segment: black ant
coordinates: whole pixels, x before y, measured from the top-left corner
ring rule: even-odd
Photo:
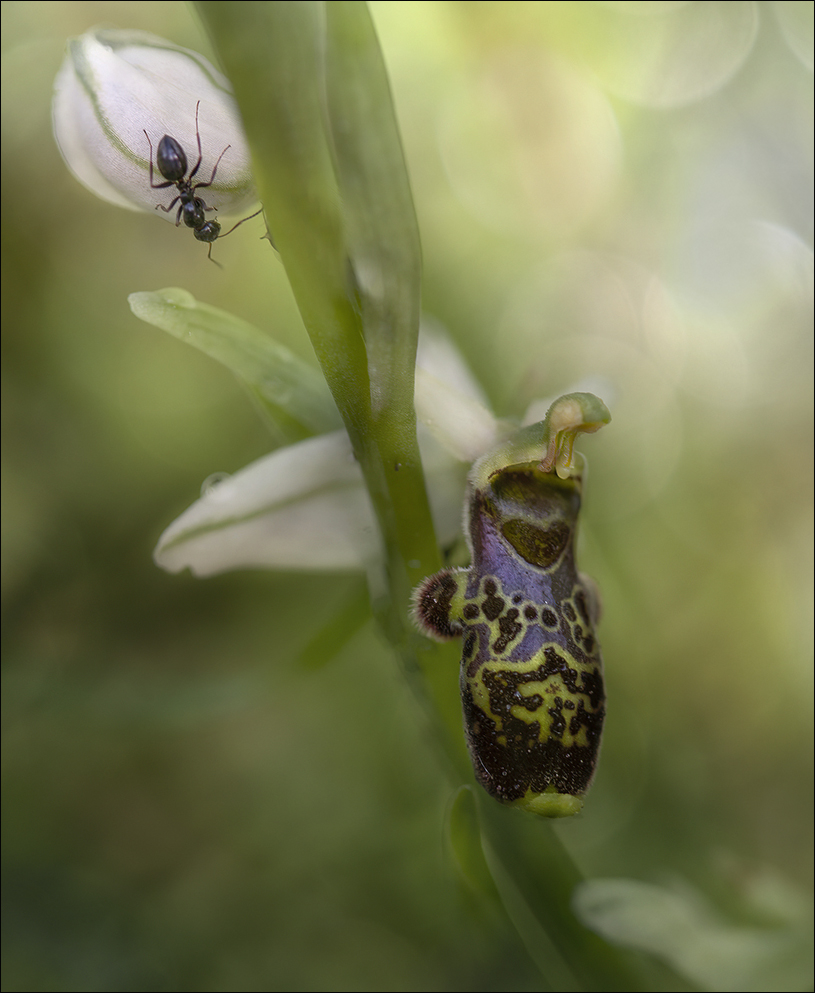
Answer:
[[[192,183],[202,162],[202,149],[198,121],[200,101],[196,104],[196,135],[198,150],[197,162],[186,178],[187,158],[184,150],[176,139],[166,134],[159,141],[156,156],[157,169],[166,181],[157,184],[153,182],[153,150],[149,134],[144,130],[150,149],[149,175],[151,189],[163,189],[174,185],[179,193],[167,207],[157,203],[156,208],[168,213],[179,203],[176,219],[176,227],[180,224],[182,217],[186,226],[192,228],[195,239],[209,244],[208,259],[219,265],[211,256],[212,244],[220,237],[225,237],[246,221],[262,213],[261,209],[238,222],[225,234],[221,235],[221,224],[216,220],[205,220],[204,212],[218,209],[208,206],[202,198],[196,195],[196,190],[211,186],[214,181],[220,161],[232,145],[227,145],[216,161],[209,181]]]

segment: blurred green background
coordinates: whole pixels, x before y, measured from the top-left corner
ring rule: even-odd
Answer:
[[[444,847],[445,809],[453,792],[428,738],[426,721],[369,621],[341,643],[336,621],[359,607],[358,577],[237,573],[203,581],[161,573],[150,559],[158,535],[197,495],[201,482],[215,470],[233,472],[271,448],[269,438],[238,385],[220,366],[131,316],[126,294],[176,285],[267,330],[304,357],[312,358],[279,261],[249,226],[216,247],[220,271],[187,232],[96,200],[66,172],[50,132],[50,90],[68,38],[98,24],[144,29],[213,56],[184,3],[3,3],[3,542],[5,990],[538,990],[541,979],[517,939],[461,888]],[[580,562],[601,584],[609,711],[600,771],[582,817],[554,828],[586,875],[688,881],[735,923],[777,925],[807,897],[812,865],[812,3],[372,3],[391,79],[423,238],[425,313],[448,328],[502,416],[523,416],[529,402],[580,386],[601,394],[614,413],[611,427],[581,445],[591,461]],[[325,636],[316,648],[313,604],[324,605]]]

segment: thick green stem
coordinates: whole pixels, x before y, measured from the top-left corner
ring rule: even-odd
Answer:
[[[318,359],[342,415],[367,484],[384,543],[386,577],[380,589],[372,589],[380,617],[402,657],[418,658],[434,702],[444,716],[451,742],[460,738],[460,719],[450,704],[450,688],[442,685],[434,651],[420,651],[408,617],[412,586],[440,565],[423,476],[413,406],[413,374],[420,308],[420,251],[415,217],[384,67],[366,4],[357,2],[324,4],[313,2],[254,3],[233,0],[196,4],[234,87],[252,149],[254,169],[267,220]]]

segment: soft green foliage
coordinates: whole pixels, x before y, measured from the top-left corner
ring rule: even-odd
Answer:
[[[598,879],[585,882],[577,888],[574,901],[575,913],[591,928],[615,943],[661,957],[701,989],[721,993],[736,991],[759,993],[768,989],[797,988],[810,965],[806,936],[812,925],[811,909],[803,905],[798,893],[778,880],[767,880],[775,892],[766,894],[758,908],[776,918],[771,926],[738,926],[722,918],[702,897],[685,886],[658,886],[627,879]]]
[[[47,109],[66,40],[88,30],[88,5],[4,3],[3,209],[5,986],[9,989],[680,990],[809,988],[806,873],[811,866],[811,233],[800,207],[811,190],[812,57],[811,4],[371,3],[382,58],[364,4],[240,3],[197,5],[208,36],[182,3],[96,4],[92,19],[149,31],[207,55],[234,83],[277,256],[254,220],[217,245],[218,270],[186,230],[97,201],[68,175],[53,142]],[[457,478],[446,462],[433,478],[430,447],[414,431],[412,366],[419,320],[419,228],[423,247],[422,310],[447,326],[502,419],[534,423],[564,390],[599,392],[614,412],[614,427],[593,443],[580,561],[600,582],[609,707],[599,772],[584,815],[552,825],[497,804],[469,782],[457,687],[457,647],[429,645],[407,623],[410,586],[443,565],[466,565],[463,541],[436,547],[426,492],[443,479],[460,507],[473,438],[459,439]],[[313,443],[312,472],[329,466],[372,500],[370,533],[386,535],[385,555],[363,548],[368,584],[347,569],[232,573],[202,581],[158,571],[149,557],[160,531],[194,500],[200,480],[272,456],[294,460]],[[477,418],[482,440],[499,429],[482,400],[460,404],[431,373],[416,395],[436,441]],[[325,440],[339,413],[359,467]],[[177,342],[134,318],[125,301],[133,297]],[[222,365],[237,373],[265,412],[259,419]],[[434,425],[433,402],[460,412]]]

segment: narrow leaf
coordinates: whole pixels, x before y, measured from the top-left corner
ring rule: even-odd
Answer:
[[[285,440],[295,440],[335,430],[341,426],[341,419],[323,379],[318,371],[250,324],[226,312],[199,302],[183,289],[170,288],[155,292],[132,293],[128,299],[134,315],[192,345],[223,364],[241,379]]]
[[[337,177],[346,240],[361,305],[374,411],[387,404],[400,416],[412,416],[412,375],[418,336],[421,264],[418,228],[385,66],[367,5],[357,0],[336,0],[325,5],[326,30],[325,91],[332,152]]]

